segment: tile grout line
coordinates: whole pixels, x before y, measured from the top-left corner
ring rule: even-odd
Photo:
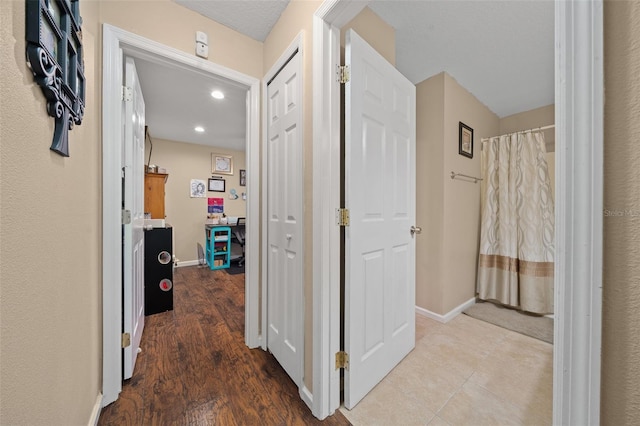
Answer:
[[[446,420],[439,416],[442,411],[448,404],[451,400],[453,398],[460,392],[465,385],[477,372],[477,366],[472,372],[465,380],[457,389],[437,411],[436,415],[446,422]],[[499,346],[499,345],[503,343],[507,336],[507,333],[502,333],[501,338],[493,345],[492,349],[485,354],[481,359],[480,363],[481,363],[494,353]]]

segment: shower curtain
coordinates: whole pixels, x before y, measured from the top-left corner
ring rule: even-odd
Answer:
[[[527,132],[494,137],[483,143],[481,161],[483,177],[482,192],[481,229],[477,287],[479,299],[492,300],[529,312],[544,314],[553,313],[554,251],[554,205],[545,153],[544,135],[540,132]]]

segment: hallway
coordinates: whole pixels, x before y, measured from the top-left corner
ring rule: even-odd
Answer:
[[[174,311],[147,316],[139,357],[132,379],[126,382],[118,401],[103,409],[98,425],[286,425],[305,424],[350,425],[348,418],[356,425],[383,424],[445,424],[460,425],[486,422],[504,424],[550,424],[551,415],[552,345],[461,315],[445,325],[419,315],[416,319],[416,349],[352,411],[339,410],[323,422],[318,421],[299,397],[296,387],[271,354],[258,349],[250,350],[244,345],[244,274],[230,275],[225,272],[196,267],[175,268]]]
[[[147,316],[139,355],[133,376],[124,386],[119,400],[102,410],[98,425],[241,425],[245,424],[284,425],[305,424],[349,425],[349,421],[339,412],[321,422],[313,417],[309,409],[299,397],[297,388],[270,353],[257,349],[248,349],[244,343],[244,274],[230,275],[225,272],[196,267],[175,268],[174,281],[174,311]]]

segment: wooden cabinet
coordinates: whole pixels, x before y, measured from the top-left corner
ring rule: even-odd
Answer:
[[[168,174],[158,173],[145,173],[144,213],[151,213],[151,219],[165,219],[165,184],[168,178]]]

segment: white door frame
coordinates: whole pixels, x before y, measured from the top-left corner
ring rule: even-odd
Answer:
[[[259,220],[260,208],[258,193],[260,187],[259,136],[260,83],[257,79],[209,61],[123,30],[108,24],[103,24],[103,64],[102,81],[103,85],[102,182],[102,237],[103,327],[103,373],[102,377],[103,407],[117,400],[122,387],[121,330],[122,319],[121,304],[122,299],[121,276],[121,183],[122,133],[121,93],[123,54],[191,71],[225,78],[248,90],[247,97],[247,143],[246,147],[247,169],[255,172],[247,174],[247,234],[259,236]],[[246,250],[245,301],[245,343],[251,348],[260,346],[262,334],[259,329],[259,299],[258,274],[259,246],[257,237],[248,240]]]
[[[268,138],[268,90],[268,84],[282,69],[295,54],[301,55],[301,63],[303,68],[304,54],[303,50],[304,40],[304,33],[300,32],[283,52],[262,79],[262,121],[263,125],[262,130],[263,152],[262,159],[262,199],[266,208],[268,198],[268,174],[269,170],[267,150]],[[262,255],[261,272],[261,313],[262,335],[261,346],[263,350],[268,350],[267,346],[268,302],[268,251],[268,218],[266,212],[262,218]],[[302,345],[299,353],[302,370],[300,380],[294,379],[299,389],[299,394],[302,400],[311,408],[312,404],[312,392],[304,385],[304,337],[305,333],[304,324],[302,324]],[[301,271],[304,278],[304,231],[300,235],[301,243],[301,250],[298,256],[303,263]],[[299,303],[300,308],[304,309],[304,288]],[[300,132],[304,133],[304,115],[300,124]],[[300,227],[304,230],[304,214],[302,215]],[[304,73],[301,73],[302,82],[300,86],[304,87]],[[301,158],[304,158],[304,147],[302,147]],[[301,93],[301,97],[304,106],[304,97]],[[304,207],[300,210],[304,213]],[[304,310],[301,317],[304,318]],[[302,163],[300,171],[302,174]]]
[[[603,114],[604,106],[603,5],[601,0],[587,1],[556,1],[555,22],[555,48],[556,194],[555,306],[559,314],[555,314],[554,350],[553,423],[557,425],[575,424],[600,425],[600,393],[602,298],[603,213]]]
[[[555,22],[556,222],[555,299],[556,308],[554,338],[553,424],[597,425],[600,420],[600,371],[602,290],[603,126],[603,22],[602,0],[587,1],[556,1]],[[339,289],[340,281],[339,230],[333,219],[340,200],[340,101],[339,88],[335,81],[336,67],[339,63],[340,29],[366,6],[367,0],[325,0],[313,17],[313,254],[313,331],[313,414],[321,420],[339,407],[339,374],[332,366],[333,356],[339,349]]]

